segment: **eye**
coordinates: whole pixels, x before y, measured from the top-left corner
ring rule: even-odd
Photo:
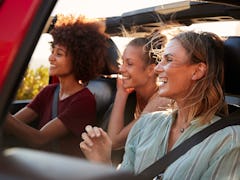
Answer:
[[[63,56],[63,54],[58,52],[56,55],[59,56]]]
[[[133,63],[131,59],[125,59],[127,60],[123,63],[125,63],[129,66],[133,65]]]
[[[133,63],[128,62],[127,65],[129,66],[133,65]]]
[[[172,62],[173,61],[172,58],[168,57],[166,57],[166,61],[168,62]]]

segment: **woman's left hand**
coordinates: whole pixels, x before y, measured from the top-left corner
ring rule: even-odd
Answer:
[[[112,142],[110,138],[106,132],[101,128],[97,127],[93,127],[89,125],[85,127],[86,132],[82,133],[82,137],[83,141],[80,143],[80,147],[82,151],[88,160],[102,163],[111,164],[111,156],[112,146]]]

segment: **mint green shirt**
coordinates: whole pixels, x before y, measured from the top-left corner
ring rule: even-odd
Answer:
[[[199,144],[195,146],[168,167],[163,175],[163,179],[190,180],[197,180],[201,179],[206,180],[212,179],[223,180],[240,180],[240,126],[232,126],[223,129],[211,135]],[[154,162],[167,153],[168,141],[171,126],[175,119],[175,113],[157,112],[144,114],[136,123],[131,130],[128,137],[125,148],[125,154],[120,169],[130,170],[132,173],[138,174]],[[182,134],[172,148],[173,149],[187,139],[208,125],[200,126],[198,119],[194,119],[190,125]],[[220,119],[219,117],[215,116],[210,123],[212,123]]]

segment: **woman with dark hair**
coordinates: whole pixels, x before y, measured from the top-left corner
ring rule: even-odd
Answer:
[[[179,34],[169,41],[159,62],[155,69],[161,84],[158,92],[160,96],[171,98],[175,101],[176,105],[175,111],[168,113],[159,111],[142,115],[130,131],[125,147],[125,152],[123,161],[120,168],[138,174],[169,152],[173,150],[187,139],[215,122],[217,122],[223,117],[228,115],[227,107],[224,99],[223,86],[224,71],[223,56],[224,52],[222,40],[217,35],[205,32],[199,33],[190,31]],[[190,149],[171,164],[167,168],[159,179],[179,179],[183,180],[188,179],[239,179],[240,163],[240,125],[235,125],[224,128],[214,133]],[[88,135],[81,144],[82,150],[87,157],[92,160],[104,163],[111,163],[110,151],[108,151],[106,144],[111,144],[111,141],[106,134],[101,128],[94,128],[86,132]]]
[[[96,121],[96,104],[94,96],[86,86],[88,82],[98,76],[105,64],[105,59],[107,56],[107,41],[108,37],[104,32],[105,25],[98,20],[88,19],[82,16],[77,17],[58,15],[56,24],[50,32],[53,38],[51,55],[49,57],[50,67],[49,72],[50,76],[54,76],[58,77],[59,83],[49,85],[42,89],[40,93],[25,107],[14,115],[9,114],[5,123],[5,131],[16,136],[28,145],[32,147],[46,147],[45,145],[51,144],[57,140],[64,140],[54,143],[54,147],[49,149],[56,148],[56,144],[60,152],[68,153],[67,151],[79,153],[78,144],[85,126],[89,124],[95,125]],[[52,105],[55,91],[59,86],[59,92],[57,92],[57,114],[54,118],[52,112]],[[37,120],[38,118],[38,125],[37,129],[31,127],[27,124]]]

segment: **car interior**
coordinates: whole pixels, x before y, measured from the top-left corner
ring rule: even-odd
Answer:
[[[203,1],[199,2],[195,1],[187,3],[177,3],[177,6],[175,9],[170,6],[166,6],[167,11],[165,11],[163,6],[152,7],[124,13],[120,16],[114,17],[107,17],[105,21],[107,27],[106,32],[112,36],[125,36],[126,32],[131,37],[143,36],[151,33],[153,29],[161,28],[162,23],[173,29],[178,26],[189,26],[193,24],[200,23],[218,22],[227,21],[240,21],[240,3],[234,0],[228,1],[220,1]],[[116,171],[114,167],[91,163],[83,159],[70,157],[63,155],[19,147],[15,146],[7,149],[3,147],[6,140],[1,138],[0,173],[0,179],[80,179],[121,179],[125,178],[134,179],[145,179],[140,177],[136,177],[126,172]],[[98,125],[106,130],[110,114],[116,91],[116,74],[118,74],[119,60],[121,57],[119,50],[115,43],[109,38],[109,47],[108,49],[109,57],[106,61],[106,67],[99,77],[89,82],[88,87],[95,96],[97,105],[97,111]],[[240,108],[240,76],[237,74],[240,69],[240,32],[239,35],[229,36],[225,36],[224,45],[225,80],[224,84],[225,98],[228,105],[230,113],[234,112]],[[16,89],[19,85],[19,81],[23,75],[28,63],[27,59],[18,71],[19,77],[12,78],[8,78],[9,81],[12,80],[8,87],[1,88],[0,97],[4,102],[0,106],[0,117],[3,118],[7,111],[14,113],[27,104],[30,100],[13,101]],[[135,106],[135,96],[130,96],[128,102],[128,108],[125,113],[126,117],[126,123],[132,119],[130,115]],[[113,153],[113,158],[117,163],[121,162],[124,150]],[[49,14],[54,5],[53,1],[50,8],[45,10]],[[41,27],[47,28],[42,25],[48,20],[44,18]],[[23,58],[30,59],[30,55]],[[21,58],[21,53],[16,59]],[[0,1],[0,3],[4,4],[4,1]],[[32,48],[28,53],[33,51]],[[124,27],[124,34],[122,30]]]

